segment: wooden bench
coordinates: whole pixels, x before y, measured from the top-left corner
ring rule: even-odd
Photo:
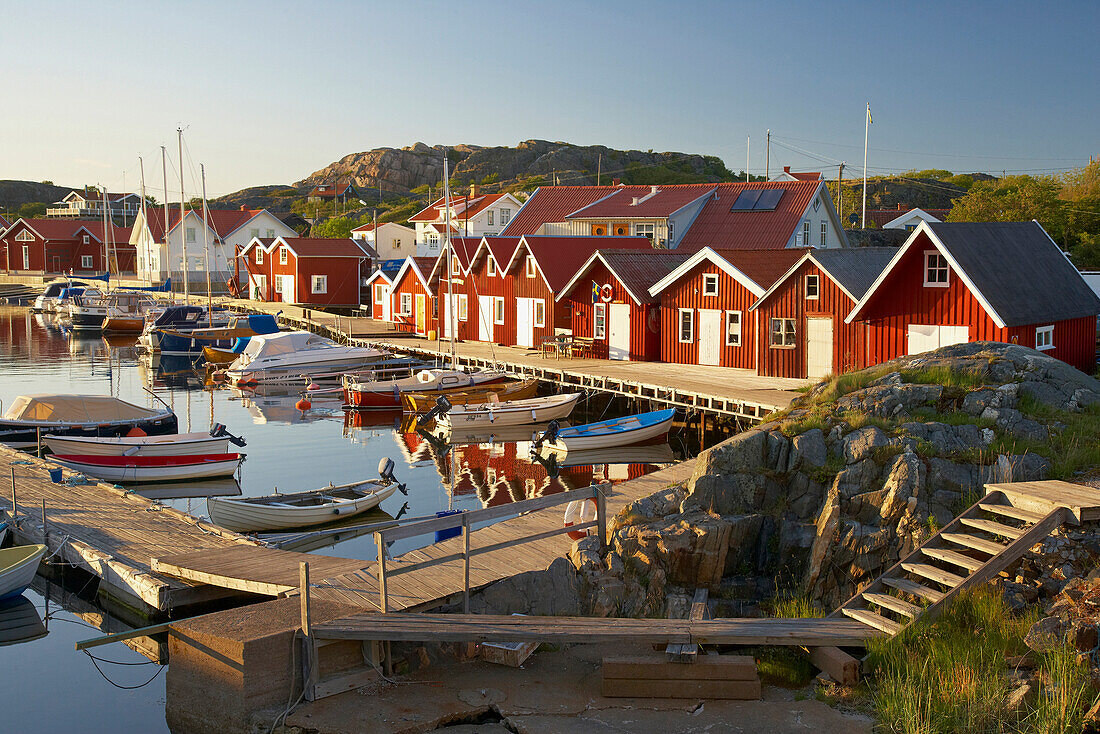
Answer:
[[[570,357],[573,358],[578,356],[583,357],[591,355],[595,347],[595,339],[590,337],[579,337],[573,336],[568,345],[568,352]]]

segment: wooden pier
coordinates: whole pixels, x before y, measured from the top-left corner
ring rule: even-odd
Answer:
[[[99,577],[101,588],[146,616],[169,611],[176,607],[208,601],[227,595],[225,590],[156,574],[149,565],[152,556],[198,549],[219,552],[238,547],[259,547],[255,541],[201,521],[192,516],[107,484],[54,484],[47,471],[57,466],[22,452],[0,445],[0,460],[8,471],[0,472],[0,486],[7,484],[7,492],[0,491],[0,507],[5,520],[13,515],[12,487],[18,507],[12,527],[16,543],[46,543],[52,556]],[[74,476],[67,469],[64,477]]]

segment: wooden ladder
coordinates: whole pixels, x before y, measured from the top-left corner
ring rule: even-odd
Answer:
[[[1033,546],[1071,518],[1070,510],[1057,506],[1045,514],[1016,506],[1001,491],[991,491],[834,611],[828,618],[849,617],[892,636],[899,633],[918,618],[935,617],[961,592],[989,581],[1018,560]],[[858,661],[836,648],[818,648],[813,651],[813,661],[840,682],[849,684],[858,673]]]

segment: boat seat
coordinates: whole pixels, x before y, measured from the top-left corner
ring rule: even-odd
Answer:
[[[289,508],[296,508],[300,506],[294,505],[286,503],[278,502],[274,502],[270,503],[267,503],[267,506]]]

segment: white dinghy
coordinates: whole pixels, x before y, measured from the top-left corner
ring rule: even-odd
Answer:
[[[553,420],[563,419],[569,416],[580,396],[580,392],[520,400],[493,402],[477,404],[452,406],[442,398],[433,411],[439,410],[437,423],[453,430],[461,428],[519,425],[547,422]]]
[[[399,485],[381,480],[368,480],[335,486],[331,485],[317,490],[288,494],[276,494],[260,497],[238,498],[212,497],[206,501],[211,521],[223,528],[237,532],[254,532],[294,528],[323,524],[371,510],[398,490]]]
[[[210,454],[228,454],[230,441],[237,446],[245,445],[244,440],[229,434],[220,423],[215,429],[207,433],[199,432],[151,436],[93,437],[44,435],[43,441],[52,453],[63,455],[151,456],[180,456]]]

